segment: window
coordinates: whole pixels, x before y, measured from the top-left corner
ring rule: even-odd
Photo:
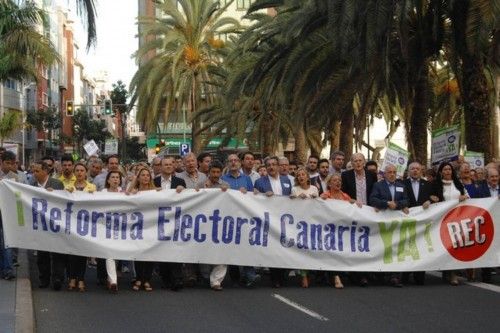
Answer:
[[[247,10],[250,6],[252,4],[253,0],[236,0],[236,6],[237,10]]]
[[[6,79],[3,84],[5,88],[11,89],[13,90],[17,90],[18,84],[16,80],[8,79]]]
[[[48,96],[46,93],[42,93],[42,102],[43,106],[47,106],[49,105]]]

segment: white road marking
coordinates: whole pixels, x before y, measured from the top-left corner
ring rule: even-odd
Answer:
[[[305,313],[310,316],[321,321],[329,321],[329,319],[305,307],[289,299],[278,294],[272,294],[273,297],[290,306],[300,311]]]
[[[483,289],[491,291],[498,293],[500,293],[500,286],[495,285],[481,282],[470,282],[468,281],[464,278],[459,277],[458,280],[459,278],[460,283],[464,284]],[[426,272],[426,274],[436,277],[441,278],[441,273],[439,272]]]

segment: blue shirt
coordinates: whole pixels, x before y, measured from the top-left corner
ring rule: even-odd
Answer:
[[[396,184],[394,183],[392,183],[386,180],[386,182],[389,188],[389,190],[391,194],[392,199],[394,202],[395,194]]]
[[[230,188],[234,190],[238,190],[243,187],[244,188],[248,191],[253,191],[254,187],[253,188],[253,183],[250,177],[246,175],[241,172],[239,172],[239,176],[238,177],[234,177],[231,173],[227,173],[220,178],[227,183],[228,183]]]

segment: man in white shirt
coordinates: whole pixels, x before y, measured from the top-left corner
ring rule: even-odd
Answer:
[[[254,166],[255,158],[253,153],[249,152],[245,152],[240,156],[241,164],[242,164],[241,171],[246,175],[250,177],[254,185],[256,180],[260,178],[260,176],[258,172],[254,170]]]

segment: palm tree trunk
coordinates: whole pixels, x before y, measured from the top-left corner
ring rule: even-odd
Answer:
[[[419,161],[424,164],[427,162],[427,126],[429,121],[428,100],[428,91],[429,87],[428,80],[428,65],[424,62],[420,64],[417,74],[412,113],[411,111],[410,129],[407,133],[407,138],[408,146],[412,148],[410,151],[411,153],[411,158]]]
[[[192,150],[195,154],[199,154],[200,153],[202,149],[201,134],[199,132],[201,125],[199,120],[197,119],[193,119],[194,113],[195,115],[197,105],[196,104],[196,81],[197,80],[193,79],[192,84],[191,99],[190,104],[191,102],[191,108],[192,130]]]
[[[296,129],[294,134],[295,144],[294,159],[297,161],[301,164],[305,164],[307,159],[307,147],[305,130],[303,126],[303,124],[299,124]]]
[[[275,122],[273,120],[268,114],[265,114],[260,124],[260,141],[261,147],[262,157],[270,156],[274,154],[274,146],[271,133],[272,133],[274,129],[273,127]]]
[[[341,129],[340,133],[339,146],[340,150],[344,152],[346,161],[350,160],[352,154],[353,144],[354,120],[354,114],[352,108],[345,111],[341,121]]]
[[[340,125],[340,121],[334,121],[334,124],[329,136],[330,146],[330,157],[333,153],[333,152],[339,149],[340,136],[340,132],[341,128]]]
[[[480,152],[484,153],[485,162],[488,163],[493,158],[492,143],[492,133],[490,123],[491,110],[489,100],[487,80],[484,71],[484,67],[479,57],[475,56],[468,56],[463,59],[462,67],[463,75],[464,106],[465,128],[465,141],[467,146],[467,150]]]

